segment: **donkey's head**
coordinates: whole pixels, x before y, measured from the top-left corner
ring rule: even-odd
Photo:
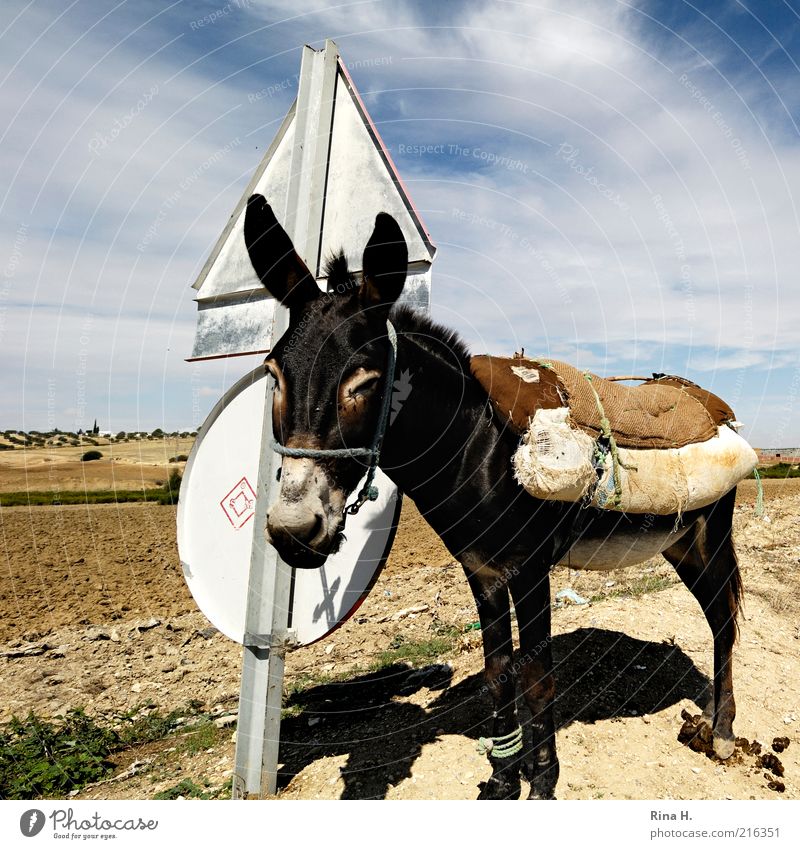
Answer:
[[[263,196],[253,195],[248,202],[245,223],[245,242],[255,271],[269,292],[289,310],[289,327],[268,356],[266,365],[276,383],[273,404],[274,439],[287,449],[331,450],[371,446],[378,426],[384,392],[390,392],[393,376],[386,374],[389,354],[387,315],[403,289],[407,267],[407,247],[400,228],[391,215],[379,214],[363,255],[363,281],[359,286],[341,255],[328,264],[328,293],[322,292]],[[345,502],[367,469],[362,457],[338,456],[283,457],[279,498],[268,510],[267,537],[288,564],[300,568],[318,568],[342,540]]]

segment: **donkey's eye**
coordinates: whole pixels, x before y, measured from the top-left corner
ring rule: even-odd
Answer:
[[[268,359],[264,361],[264,367],[266,371],[275,381],[277,390],[280,391],[282,381],[281,380],[281,374],[279,369],[275,363],[272,360]]]
[[[342,381],[340,392],[340,401],[345,407],[354,409],[355,405],[367,398],[378,386],[383,373],[375,370],[368,370],[362,367],[357,369]]]
[[[348,392],[351,397],[361,396],[365,396],[372,392],[378,385],[379,375],[376,375],[365,380],[358,384],[348,388]]]

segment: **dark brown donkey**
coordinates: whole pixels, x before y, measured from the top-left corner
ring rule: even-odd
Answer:
[[[272,418],[276,448],[283,456],[280,497],[268,512],[267,536],[287,563],[298,568],[317,568],[342,540],[348,500],[370,462],[368,449],[382,438],[379,466],[408,495],[463,568],[475,598],[482,629],[487,687],[494,701],[492,737],[484,742],[493,771],[481,798],[517,798],[520,792],[520,769],[524,762],[531,785],[530,798],[553,799],[559,771],[554,732],[549,571],[569,554],[571,566],[609,568],[641,562],[661,551],[702,606],[714,637],[714,695],[705,712],[717,756],[727,759],[734,749],[731,657],[742,585],[731,537],[735,489],[707,507],[678,516],[633,515],[532,498],[513,478],[511,460],[520,440],[495,413],[486,393],[471,373],[469,352],[455,333],[402,306],[395,306],[406,277],[407,248],[399,226],[389,215],[379,214],[363,256],[363,281],[358,284],[341,256],[328,265],[328,293],[322,293],[263,197],[255,194],[248,202],[244,235],[253,266],[268,291],[290,310],[290,325],[265,362],[276,383]],[[409,372],[411,391],[388,427],[384,402],[395,381],[395,373]],[[515,699],[517,679],[531,716],[532,752],[524,752]],[[519,628],[520,660],[513,662],[509,592],[514,604]],[[396,331],[396,364],[391,352],[391,325]]]

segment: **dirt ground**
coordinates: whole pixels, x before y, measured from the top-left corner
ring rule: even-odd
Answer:
[[[775,775],[741,749],[724,765],[678,742],[682,710],[697,714],[704,703],[712,661],[710,632],[695,601],[662,560],[626,571],[599,573],[553,572],[553,595],[569,586],[590,603],[555,607],[552,615],[558,692],[557,719],[561,775],[557,796],[570,799],[800,798],[800,576],[800,485],[795,481],[765,481],[766,516],[754,515],[755,488],[748,482],[741,487],[734,528],[745,582],[745,614],[735,655],[736,733],[768,747],[775,737],[788,736],[790,745],[782,754],[784,793],[775,790]],[[0,721],[32,711],[51,717],[77,705],[105,718],[130,709],[167,711],[192,705],[211,714],[221,730],[207,750],[186,752],[174,736],[121,757],[117,777],[79,792],[78,798],[149,798],[187,778],[205,786],[221,788],[232,774],[241,649],[208,626],[185,587],[175,547],[175,508],[151,504],[0,509],[3,563],[0,597]],[[474,604],[460,569],[407,499],[400,529],[386,569],[355,617],[319,644],[294,651],[287,659],[286,715],[282,727],[281,798],[473,799],[489,773],[488,762],[474,750],[477,737],[489,732],[490,702],[482,686],[482,651]],[[410,666],[400,662],[370,672],[403,646],[429,645],[440,639],[442,651]]]

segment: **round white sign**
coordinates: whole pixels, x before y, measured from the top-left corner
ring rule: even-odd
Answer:
[[[253,532],[263,533],[263,528],[255,528],[254,518],[265,393],[265,370],[260,366],[233,386],[216,405],[202,427],[186,465],[177,512],[178,549],[187,585],[201,610],[216,628],[236,642],[243,642]],[[402,495],[379,468],[374,481],[379,491],[378,501],[365,503],[358,514],[347,517],[346,537],[337,553],[328,557],[320,569],[294,569],[290,628],[304,646],[325,637],[352,614],[369,592],[388,556],[399,519]]]

